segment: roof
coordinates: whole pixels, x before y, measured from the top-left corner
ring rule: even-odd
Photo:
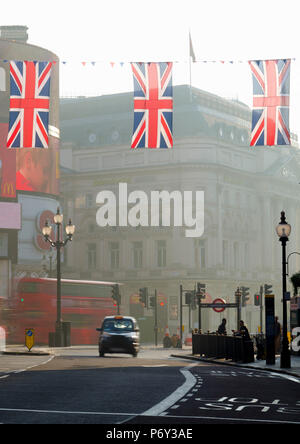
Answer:
[[[70,99],[60,99],[60,116],[61,138],[64,143],[71,143],[74,148],[105,146],[123,144],[131,144],[133,121],[133,92],[124,93],[94,97],[81,97]],[[174,139],[184,137],[196,137],[203,135],[210,137],[223,137],[224,141],[227,137],[231,143],[248,144],[251,118],[251,111],[248,106],[235,100],[228,100],[211,93],[186,85],[180,85],[173,88],[174,107],[173,120],[173,127]],[[239,131],[239,135],[232,140],[231,131]]]

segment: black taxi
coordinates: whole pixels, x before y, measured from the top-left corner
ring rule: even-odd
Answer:
[[[103,321],[101,328],[95,329],[100,332],[99,341],[99,356],[103,357],[105,353],[125,353],[132,354],[135,358],[139,352],[140,340],[139,328],[135,318],[128,316],[114,315],[116,316],[106,316]]]

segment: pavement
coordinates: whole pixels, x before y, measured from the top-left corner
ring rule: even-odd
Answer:
[[[193,355],[192,353],[188,353],[184,355],[185,358],[197,361],[208,362],[218,364],[226,365],[234,367],[239,367],[250,368],[258,370],[262,370],[280,373],[290,375],[295,377],[300,378],[300,356],[291,355],[291,368],[280,368],[280,355],[276,355],[274,365],[266,364],[266,360],[256,360],[252,363],[246,363],[234,362],[230,360],[211,358],[206,358],[202,356],[198,355]],[[177,354],[177,352],[172,354],[172,356],[177,357],[183,357],[183,353]]]
[[[296,355],[291,355],[291,368],[280,368],[280,355],[276,355],[275,364],[273,365],[266,364],[266,360],[256,360],[252,363],[246,363],[234,362],[230,360],[211,358],[206,358],[202,356],[192,354],[192,347],[184,345],[180,348],[171,348],[167,349],[160,346],[150,345],[141,345],[141,350],[145,349],[152,350],[161,350],[159,349],[169,350],[172,357],[177,357],[197,361],[206,362],[237,367],[252,368],[252,369],[276,372],[286,374],[300,378],[300,356]],[[36,356],[58,355],[63,355],[63,351],[72,349],[72,347],[60,348],[52,348],[45,346],[34,346],[29,352],[26,346],[20,345],[6,345],[6,348],[0,352],[0,356],[3,355]],[[74,348],[80,348],[84,349],[92,346],[74,346]]]

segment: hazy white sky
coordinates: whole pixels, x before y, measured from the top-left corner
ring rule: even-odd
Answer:
[[[15,0],[1,5],[0,25],[27,25],[29,29],[29,43],[44,47],[56,53],[66,64],[61,66],[61,95],[93,95],[132,90],[132,78],[128,62],[122,68],[119,62],[140,61],[176,61],[173,72],[173,84],[189,83],[189,56],[188,33],[190,28],[195,52],[198,62],[192,65],[192,85],[226,97],[236,97],[251,106],[252,83],[247,59],[293,58],[291,77],[291,131],[300,130],[300,41],[298,0],[182,0],[52,0],[46,3],[39,0]],[[96,67],[80,65],[82,61],[96,61]],[[220,60],[233,60],[233,64],[221,64]],[[202,63],[208,59],[217,63]],[[109,62],[117,63],[112,69]]]

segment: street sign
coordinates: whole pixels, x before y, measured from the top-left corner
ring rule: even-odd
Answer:
[[[290,305],[290,309],[293,311],[300,309],[300,297],[293,297],[295,298],[291,298],[290,303],[291,301]]]
[[[34,329],[25,329],[25,344],[29,351],[30,351],[34,344]]]
[[[218,298],[214,300],[212,304],[216,305],[215,304],[220,305],[220,307],[218,307],[216,306],[212,307],[215,312],[219,313],[224,311],[226,307],[223,307],[221,306],[226,304],[226,301],[224,299]]]

